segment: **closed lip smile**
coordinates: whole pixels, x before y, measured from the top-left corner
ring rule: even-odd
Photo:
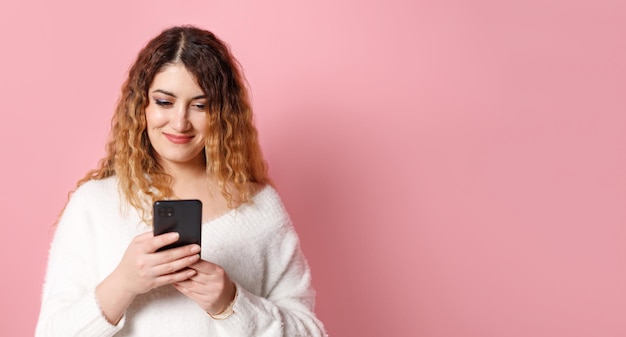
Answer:
[[[191,140],[194,136],[192,135],[176,135],[167,133],[163,133],[164,136],[171,142],[177,144],[184,144],[190,142]]]

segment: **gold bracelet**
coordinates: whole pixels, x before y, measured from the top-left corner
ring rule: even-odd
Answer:
[[[215,314],[207,313],[210,317],[216,320],[223,320],[231,316],[234,312],[233,308],[237,299],[238,295],[238,290],[237,286],[233,283],[233,284],[235,288],[235,294],[233,299],[227,307],[218,313]]]

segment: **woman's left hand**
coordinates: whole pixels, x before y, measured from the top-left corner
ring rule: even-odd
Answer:
[[[184,281],[178,282],[173,284],[176,289],[199,304],[205,311],[211,314],[215,314],[219,313],[223,310],[234,300],[235,292],[235,286],[221,266],[204,260],[201,260],[196,263],[189,266],[188,268],[196,270],[196,274]]]

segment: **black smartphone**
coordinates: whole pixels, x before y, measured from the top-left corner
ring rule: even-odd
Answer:
[[[154,202],[153,207],[153,232],[155,236],[169,232],[178,232],[180,236],[178,241],[172,244],[162,247],[156,251],[160,251],[190,244],[201,244],[201,232],[202,204],[200,200],[192,199],[194,200],[159,200]]]

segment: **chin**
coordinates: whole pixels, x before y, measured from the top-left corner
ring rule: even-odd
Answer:
[[[198,154],[194,155],[182,155],[164,156],[161,158],[165,161],[177,164],[191,164],[189,165],[201,163],[204,164],[204,160],[202,160],[198,157],[202,154]]]

